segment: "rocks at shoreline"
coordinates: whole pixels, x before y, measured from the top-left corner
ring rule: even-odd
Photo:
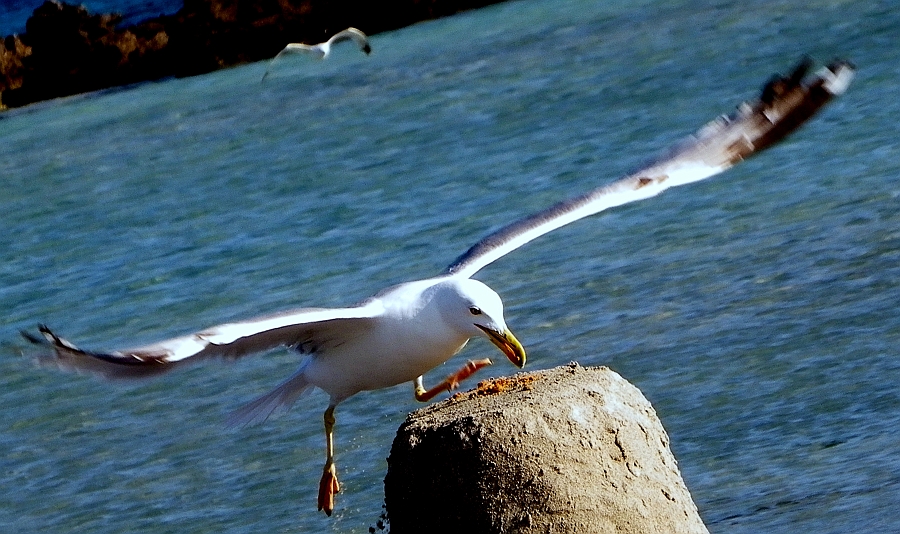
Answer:
[[[554,369],[481,382],[477,389],[412,413],[398,431],[391,450],[385,482],[385,505],[391,533],[399,534],[437,528],[437,532],[528,533],[560,532],[629,533],[662,532],[707,533],[671,452],[667,435],[652,407],[637,388],[606,367],[585,368],[572,364]]]
[[[121,16],[114,14],[91,14],[83,7],[48,0],[37,8],[27,22],[25,34],[8,36],[0,41],[0,108],[23,106],[38,101],[143,81],[202,74],[218,69],[272,57],[289,42],[316,43],[351,25],[370,35],[403,27],[413,23],[495,3],[502,0],[395,0],[377,3],[360,0],[185,0],[184,7],[175,14],[153,18],[132,26],[120,28]]]

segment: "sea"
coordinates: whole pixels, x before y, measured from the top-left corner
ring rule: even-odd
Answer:
[[[548,234],[492,264],[476,275],[503,296],[507,322],[529,352],[527,371],[565,365],[608,366],[641,389],[658,413],[700,514],[712,533],[900,533],[900,105],[900,12],[892,2],[825,0],[665,1],[517,0],[373,36],[371,57],[346,44],[321,63],[302,57],[281,58],[261,84],[267,60],[184,79],[168,79],[44,102],[0,114],[0,532],[183,533],[368,532],[379,528],[388,455],[397,427],[418,404],[409,385],[359,394],[337,409],[336,451],[342,489],[332,518],[316,511],[316,491],[325,455],[322,421],[327,396],[315,391],[282,416],[248,428],[226,428],[227,414],[289,377],[301,359],[285,350],[235,362],[205,361],[144,382],[108,381],[37,364],[19,332],[45,323],[80,346],[96,350],[138,346],[222,323],[298,307],[339,307],[353,304],[394,283],[433,276],[480,238],[512,221],[622,176],[719,115],[756,96],[766,80],[808,56],[820,63],[843,57],[859,67],[851,88],[787,141],[719,176],[594,216]],[[478,340],[425,378],[432,385],[470,358],[494,358],[482,379],[516,372],[489,342]]]

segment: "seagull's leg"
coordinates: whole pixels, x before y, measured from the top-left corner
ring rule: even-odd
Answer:
[[[329,405],[324,414],[324,422],[326,437],[326,461],[319,487],[318,500],[318,510],[324,510],[326,515],[330,516],[334,507],[334,495],[340,491],[339,485],[336,474],[336,469],[334,463],[333,438],[333,428],[335,423],[335,419],[334,415],[335,405]]]
[[[428,390],[424,388],[422,375],[416,378],[414,384],[415,398],[421,402],[426,402],[430,400],[438,394],[444,391],[450,392],[458,387],[459,382],[469,377],[482,368],[492,364],[491,359],[469,360],[464,367],[449,376],[442,382]]]

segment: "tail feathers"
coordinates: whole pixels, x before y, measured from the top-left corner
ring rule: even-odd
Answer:
[[[280,411],[287,411],[301,396],[312,388],[303,373],[304,369],[302,367],[298,372],[270,392],[252,401],[230,414],[227,423],[229,427],[239,427],[253,425],[261,423],[274,413]]]

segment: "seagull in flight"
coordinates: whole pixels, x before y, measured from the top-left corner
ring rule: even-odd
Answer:
[[[412,382],[415,398],[424,403],[444,391],[452,391],[460,382],[491,362],[486,359],[472,361],[433,387],[425,389],[422,375],[450,359],[474,337],[486,337],[517,367],[525,366],[526,352],[506,324],[500,295],[472,277],[487,265],[550,231],[612,207],[652,197],[669,188],[709,178],[783,139],[838,94],[845,92],[855,70],[848,62],[837,61],[821,69],[805,82],[809,63],[804,61],[787,77],[775,77],[765,85],[760,98],[740,105],[732,115],[718,118],[675,145],[660,158],[625,177],[521,219],[483,238],[435,277],[392,286],[355,305],[338,309],[305,308],[213,327],[146,346],[106,351],[83,350],[40,324],[37,333],[21,332],[28,341],[45,346],[40,356],[68,369],[85,370],[112,377],[147,377],[207,358],[233,359],[285,347],[306,356],[295,373],[271,391],[234,412],[230,423],[247,424],[263,421],[274,412],[289,408],[302,394],[317,386],[331,397],[324,413],[326,459],[319,487],[318,508],[330,516],[339,487],[333,449],[334,412],[339,403],[360,392]]]
[[[290,43],[273,58],[263,76],[261,82],[265,80],[276,60],[283,55],[289,53],[297,53],[306,54],[321,60],[327,58],[331,51],[333,45],[343,41],[352,40],[356,43],[360,50],[368,55],[372,52],[366,35],[361,31],[355,28],[350,27],[334,35],[325,42],[313,45],[309,45],[300,43]]]

